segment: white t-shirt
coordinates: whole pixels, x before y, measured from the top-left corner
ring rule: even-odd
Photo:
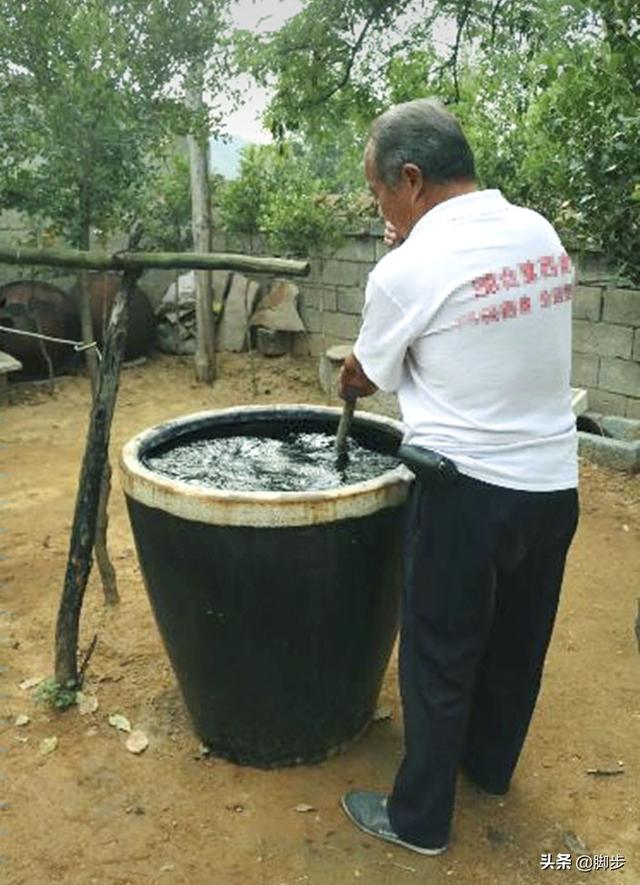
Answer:
[[[483,190],[455,197],[437,205],[418,221],[405,242],[384,256],[369,275],[361,330],[354,351],[366,375],[383,391],[397,391],[406,431],[405,442],[435,450],[453,460],[461,473],[488,483],[514,489],[548,492],[577,486],[577,437],[570,392],[571,340],[571,306],[574,278],[573,266],[553,228],[539,213],[510,204],[497,190]]]

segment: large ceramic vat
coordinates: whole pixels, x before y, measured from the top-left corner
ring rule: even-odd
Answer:
[[[213,753],[238,763],[266,767],[322,760],[363,731],[371,720],[397,629],[399,609],[401,522],[412,475],[402,465],[370,480],[325,491],[293,492],[239,492],[219,490],[173,480],[148,470],[142,459],[176,440],[237,435],[277,436],[291,430],[335,433],[340,412],[337,408],[294,406],[245,407],[186,416],[142,432],[125,446],[121,460],[122,480],[142,572],[159,629],[198,735]],[[352,431],[357,440],[372,449],[393,454],[402,436],[401,425],[385,417],[356,413]]]

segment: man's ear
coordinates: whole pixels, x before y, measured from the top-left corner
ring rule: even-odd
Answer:
[[[414,193],[419,193],[422,189],[424,178],[422,171],[416,164],[410,163],[405,163],[402,168],[402,175],[409,186]]]

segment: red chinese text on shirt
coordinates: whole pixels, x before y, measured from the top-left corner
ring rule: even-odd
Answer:
[[[567,253],[563,253],[558,256],[546,255],[521,262],[515,267],[506,267],[497,272],[488,273],[474,279],[473,283],[475,296],[479,298],[486,297],[496,294],[500,291],[513,289],[518,287],[535,283],[542,279],[548,279],[571,274],[573,270],[571,260]]]
[[[459,327],[473,325],[488,325],[512,319],[530,314],[536,302],[529,295],[524,295],[516,299],[505,299],[481,309],[470,311],[458,318],[455,324]],[[570,301],[573,296],[573,284],[566,284],[541,291],[537,300],[540,307],[545,309]]]

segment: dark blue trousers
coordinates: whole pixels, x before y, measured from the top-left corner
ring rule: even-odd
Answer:
[[[405,754],[387,807],[393,828],[404,839],[424,847],[440,847],[448,841],[458,768],[462,765],[477,784],[491,793],[506,793],[520,753],[538,695],[543,666],[554,623],[566,557],[578,520],[578,495],[575,489],[552,492],[513,491],[461,476],[455,485],[445,487],[424,479],[416,481],[410,501],[405,540],[404,591],[399,660],[399,674],[405,726]]]

